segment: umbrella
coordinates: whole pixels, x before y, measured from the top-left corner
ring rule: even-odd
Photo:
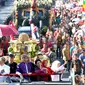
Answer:
[[[78,23],[79,25],[83,25],[85,23],[83,21],[79,21]]]
[[[76,24],[81,25],[85,24],[84,23],[84,21],[82,20],[78,22],[76,22]]]
[[[31,34],[31,30],[30,26],[22,26],[24,27],[19,27],[18,32],[20,33],[18,34],[25,33],[26,33],[30,35]]]
[[[4,25],[0,24],[0,36],[4,36],[17,35],[18,33],[18,32],[13,26],[9,25]]]
[[[75,18],[71,21],[74,22],[79,22],[80,20],[80,18]]]

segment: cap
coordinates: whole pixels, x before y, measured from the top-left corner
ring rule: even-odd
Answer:
[[[78,53],[74,53],[74,55],[78,57]]]
[[[79,58],[79,57],[78,53],[73,53],[72,58],[76,57]]]
[[[42,55],[42,52],[38,52],[37,55]]]
[[[15,57],[14,54],[9,54],[9,57],[13,57],[11,58]]]
[[[84,48],[81,52],[81,53],[85,52],[85,50]]]

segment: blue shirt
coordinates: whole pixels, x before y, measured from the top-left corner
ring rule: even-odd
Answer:
[[[85,55],[81,54],[79,57],[79,58],[85,66]]]

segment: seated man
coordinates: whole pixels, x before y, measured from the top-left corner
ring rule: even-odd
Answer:
[[[21,57],[21,61],[23,61],[17,66],[16,75],[17,73],[20,77],[22,81],[23,79],[32,81],[33,79],[33,77],[24,76],[21,74],[32,74],[30,73],[34,72],[35,65],[31,62],[30,63],[30,59],[27,54],[23,54]]]
[[[5,64],[5,58],[4,57],[0,57],[0,73],[2,76],[1,75],[0,78],[0,82],[6,82],[6,81],[10,82],[9,77],[5,76],[2,75],[5,75],[10,73],[10,67]]]
[[[6,63],[9,67],[10,65],[10,72],[11,74],[16,73],[17,65],[16,61],[15,63],[14,60],[15,56],[12,54],[10,54],[7,62]]]

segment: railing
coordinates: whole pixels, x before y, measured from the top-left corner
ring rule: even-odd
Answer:
[[[40,74],[35,73],[29,74],[21,74],[24,76],[40,76],[44,77],[42,76],[55,75],[59,75],[59,81],[48,81],[50,82],[46,81],[36,81],[32,82],[34,81],[28,82],[30,81],[25,82],[21,82],[17,81],[19,82],[13,82],[12,80],[12,84],[4,83],[0,83],[0,85],[13,85],[11,84],[16,85],[41,85],[39,84],[43,85],[47,84],[48,85],[52,84],[55,85],[72,85],[71,81],[62,81],[62,76],[60,76],[64,73],[58,72],[60,73],[56,73],[48,74],[49,73],[45,74],[44,73]],[[11,77],[15,77],[15,78],[19,76],[18,74],[8,74],[4,75],[4,76],[7,76],[11,78]],[[3,75],[0,75],[1,76],[3,76]]]
[[[42,76],[55,75],[59,75],[59,81],[61,81],[61,77],[62,73],[58,72],[60,73],[53,73],[49,74],[51,73],[45,73],[47,74],[43,73],[39,74],[35,73],[29,74],[21,74],[24,76]],[[10,76],[10,77],[14,76],[18,77],[20,75],[16,74],[8,74],[4,75],[5,76]],[[0,74],[0,76],[3,76],[3,75]]]

